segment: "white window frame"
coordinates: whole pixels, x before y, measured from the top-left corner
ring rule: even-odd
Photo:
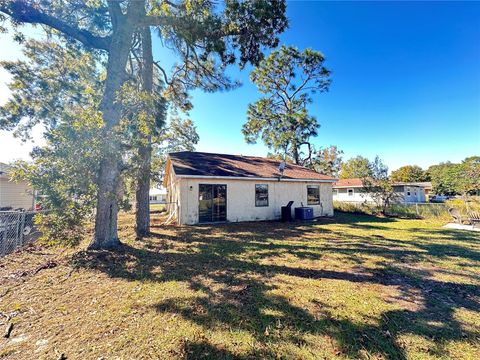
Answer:
[[[353,197],[355,193],[354,189],[352,188],[348,188],[347,191],[347,196],[351,197],[349,196],[352,196]],[[351,194],[350,192],[351,189]]]

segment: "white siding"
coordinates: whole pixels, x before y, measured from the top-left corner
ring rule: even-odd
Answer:
[[[333,196],[333,200],[343,202],[362,203],[366,202],[369,203],[373,203],[374,201],[370,194],[361,191],[362,188],[357,187],[355,188],[338,188],[334,190]],[[413,186],[415,185],[407,186],[402,185],[400,186],[395,186],[395,189],[398,195],[394,202],[401,204],[418,203],[425,202],[425,194],[424,189],[420,186]],[[353,189],[353,196],[348,195],[348,189]],[[410,195],[407,194],[410,192]]]
[[[426,201],[424,188],[420,186],[405,186],[404,189],[404,202],[407,203],[419,203],[424,202]]]
[[[28,210],[33,208],[34,201],[33,194],[29,186],[26,182],[22,181],[15,182],[8,179],[4,177],[0,177],[0,207],[4,207],[21,208]]]
[[[209,179],[177,178],[175,182],[172,177],[168,190],[172,200],[177,200],[179,205],[178,218],[180,224],[198,224],[199,217],[198,210],[199,184],[227,184],[227,221],[234,222],[280,219],[281,213],[281,206],[285,206],[290,200],[294,201],[292,209],[299,206],[308,206],[314,208],[314,216],[333,216],[332,183],[299,182],[225,179]],[[268,184],[269,205],[265,207],[255,207],[255,184]],[[307,185],[318,185],[320,189],[320,205],[307,205]],[[168,208],[173,211],[173,207]]]
[[[369,194],[361,191],[361,188],[355,187],[351,187],[353,188],[343,188],[335,189],[338,191],[335,191],[333,195],[333,201],[350,202],[358,203],[369,202],[373,202],[373,200]],[[349,195],[348,189],[353,190],[353,194]]]

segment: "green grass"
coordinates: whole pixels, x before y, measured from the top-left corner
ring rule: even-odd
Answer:
[[[122,218],[120,224],[124,248],[119,252],[100,252],[66,251],[60,255],[49,249],[39,249],[12,255],[0,261],[2,288],[10,289],[0,299],[0,312],[14,315],[15,326],[11,337],[28,336],[24,341],[0,340],[0,357],[19,359],[31,358],[52,359],[62,352],[70,359],[95,359],[101,356],[107,359],[381,359],[477,359],[480,355],[480,238],[478,233],[442,229],[440,222],[420,220],[404,220],[338,213],[334,218],[312,223],[287,224],[268,222],[185,227],[154,227],[152,237],[135,242],[131,214]],[[34,269],[47,260],[55,260],[57,267],[23,275],[26,268]],[[41,346],[38,340],[48,340],[47,345]]]

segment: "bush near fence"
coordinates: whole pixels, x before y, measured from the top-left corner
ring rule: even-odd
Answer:
[[[470,212],[474,211],[475,212],[480,212],[480,197],[476,196],[468,197],[466,202],[464,199],[455,199],[447,200],[445,204],[450,208],[455,208],[459,210],[462,214],[462,215],[466,215]]]

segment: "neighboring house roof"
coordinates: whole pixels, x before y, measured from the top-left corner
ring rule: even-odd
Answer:
[[[169,159],[177,176],[200,177],[228,177],[251,178],[280,178],[279,166],[282,161],[267,158],[250,156],[183,151],[169,154]],[[335,181],[334,178],[317,172],[298,165],[287,163],[283,174],[282,179],[315,180],[331,182]]]
[[[0,177],[7,177],[7,173],[11,167],[10,166],[10,165],[3,163],[0,162]]]
[[[432,189],[432,183],[430,182],[414,182],[410,184],[422,187],[426,189]]]
[[[348,188],[363,187],[362,179],[360,178],[352,178],[350,179],[341,179],[336,182],[333,184],[333,188]],[[426,187],[426,184],[430,184],[431,187],[431,183],[409,182],[395,182],[397,183],[393,183],[393,185],[398,186],[411,186]]]
[[[399,186],[403,186],[420,187],[424,187],[417,182],[397,182],[393,184]]]
[[[3,163],[0,162],[0,173],[4,173],[7,172],[10,168],[11,167],[7,164]]]
[[[349,179],[341,179],[334,183],[333,186],[335,188],[346,188],[359,187],[363,187],[362,179],[358,178],[353,178]]]

